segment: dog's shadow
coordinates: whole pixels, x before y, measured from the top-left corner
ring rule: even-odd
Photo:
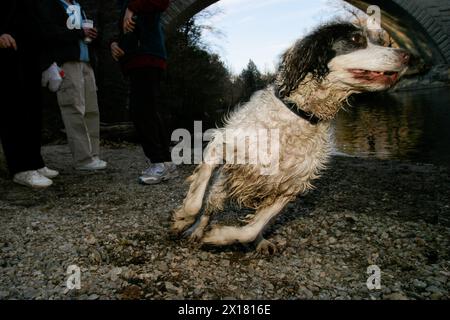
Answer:
[[[236,243],[224,246],[219,246],[193,243],[189,242],[187,237],[172,235],[169,237],[174,241],[180,241],[193,248],[215,254],[219,254],[223,253],[231,255],[230,259],[240,260],[245,259],[261,258],[261,255],[252,255],[255,251],[256,246],[254,242],[245,244],[241,243]],[[274,220],[272,224],[264,233],[264,237],[270,239],[283,225],[288,224],[308,214],[314,210],[315,202],[310,200],[309,197],[299,197],[286,208],[284,209],[282,214]],[[232,204],[228,203],[223,211],[215,215],[206,231],[210,230],[215,225],[240,226],[244,226],[246,223],[242,221],[247,215],[255,213],[255,210],[238,207]],[[194,229],[198,221],[197,222],[189,229]],[[302,210],[295,210],[292,208],[299,208]],[[265,258],[270,258],[270,255]]]

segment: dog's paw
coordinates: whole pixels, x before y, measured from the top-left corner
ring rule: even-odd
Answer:
[[[171,232],[176,235],[180,235],[192,225],[195,221],[195,219],[178,219],[174,221],[171,228]]]
[[[279,251],[277,246],[273,243],[265,239],[263,239],[257,244],[256,249],[256,253],[260,255],[273,255],[277,253]]]
[[[196,243],[201,241],[204,235],[204,231],[199,228],[196,229],[188,235],[188,241],[192,243]]]

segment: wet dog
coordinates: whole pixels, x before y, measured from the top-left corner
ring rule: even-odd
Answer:
[[[385,47],[371,43],[364,31],[350,23],[335,22],[320,27],[303,39],[298,41],[283,55],[275,83],[267,88],[254,94],[249,102],[239,107],[226,119],[224,127],[216,130],[211,141],[205,151],[205,159],[188,179],[190,187],[182,206],[174,212],[172,230],[179,234],[188,232],[189,239],[203,244],[226,245],[236,242],[244,243],[255,242],[257,251],[263,253],[276,252],[276,246],[263,238],[263,232],[267,226],[283,209],[289,202],[312,188],[312,183],[326,166],[330,153],[330,124],[349,96],[361,92],[386,90],[394,85],[407,70],[410,54],[404,50]],[[247,224],[241,227],[215,225],[208,231],[209,222],[212,215],[222,210],[227,201],[255,210],[254,214],[248,216]],[[236,156],[244,154],[246,160],[254,160],[260,152],[261,144],[249,142],[246,133],[251,132],[269,131],[270,141],[276,135],[275,148],[269,158],[277,160],[268,164],[256,161],[236,162]]]

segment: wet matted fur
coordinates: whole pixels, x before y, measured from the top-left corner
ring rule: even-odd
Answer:
[[[189,229],[190,240],[205,244],[225,245],[237,242],[246,243],[256,241],[257,251],[265,253],[276,251],[276,246],[263,238],[263,230],[282,210],[286,204],[312,188],[312,183],[326,166],[331,150],[330,123],[350,95],[367,91],[378,91],[391,88],[406,71],[410,55],[405,50],[383,47],[371,43],[363,30],[349,23],[334,22],[320,27],[309,35],[298,41],[283,55],[275,83],[267,88],[254,94],[248,103],[238,107],[226,120],[223,128],[217,129],[205,152],[205,159],[188,179],[190,187],[182,205],[174,212],[172,230],[179,235]],[[256,163],[238,164],[227,161],[230,152],[236,154],[243,148],[252,156],[258,153],[258,144],[246,144],[245,135],[237,135],[237,144],[223,138],[225,133],[231,131],[261,130],[278,130],[278,164],[262,174],[262,164]],[[254,209],[255,213],[249,216],[248,223],[241,227],[215,225],[207,231],[211,215],[222,210],[226,201],[231,201],[241,206]],[[226,150],[221,153],[216,150]]]

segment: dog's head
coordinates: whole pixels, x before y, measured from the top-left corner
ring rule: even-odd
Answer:
[[[394,85],[407,70],[411,54],[404,50],[385,47],[377,45],[371,42],[365,32],[351,23],[335,22],[321,27],[303,39],[299,41],[283,55],[277,78],[279,94],[282,98],[288,97],[292,92],[296,91],[306,78],[311,78],[319,83],[326,80],[337,87],[354,92],[373,91],[378,91],[387,89]]]

